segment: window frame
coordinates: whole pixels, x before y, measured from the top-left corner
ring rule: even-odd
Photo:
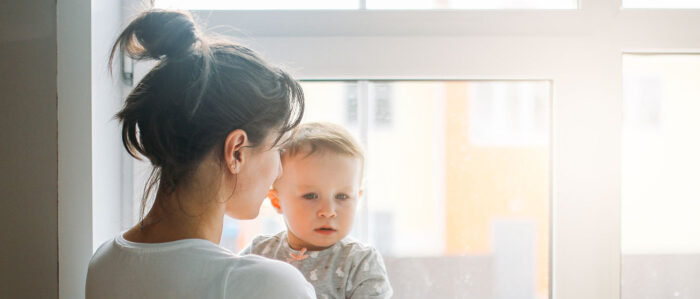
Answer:
[[[550,195],[550,298],[621,298],[620,203],[622,115],[622,55],[626,53],[700,53],[700,39],[692,39],[700,34],[700,9],[622,9],[622,0],[581,0],[577,10],[320,10],[193,11],[195,17],[214,31],[237,37],[275,63],[286,65],[300,80],[365,81],[398,80],[548,80],[552,82],[550,114]]]

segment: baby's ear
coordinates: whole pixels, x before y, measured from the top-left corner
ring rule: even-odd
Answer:
[[[277,212],[281,214],[283,212],[279,203],[278,192],[274,189],[270,189],[268,192],[267,197],[270,201],[272,205],[277,211]]]

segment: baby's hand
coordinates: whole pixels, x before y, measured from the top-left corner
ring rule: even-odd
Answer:
[[[290,258],[287,259],[287,262],[296,261],[300,261],[305,259],[309,256],[304,253],[308,250],[306,248],[302,248],[299,253],[299,254],[290,253]]]

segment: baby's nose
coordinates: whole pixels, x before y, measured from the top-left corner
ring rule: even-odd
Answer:
[[[320,217],[330,218],[335,217],[337,216],[336,212],[333,206],[331,205],[326,205],[319,210],[318,215]]]

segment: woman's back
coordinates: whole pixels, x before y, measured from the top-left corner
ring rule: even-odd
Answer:
[[[89,265],[86,288],[87,298],[315,298],[313,288],[296,269],[289,265],[259,257],[239,257],[217,245],[221,239],[224,215],[242,220],[255,218],[269,188],[282,171],[279,153],[281,144],[302,119],[304,107],[303,92],[300,85],[285,71],[266,62],[252,50],[217,36],[210,36],[198,29],[191,15],[187,12],[166,10],[149,10],[136,17],[119,36],[113,48],[109,64],[118,52],[137,60],[157,60],[156,66],[146,74],[128,96],[117,118],[122,123],[122,140],[127,152],[136,158],[148,160],[153,168],[142,197],[142,212],[146,212],[148,197],[154,192],[152,207],[141,221],[124,234],[102,245],[95,254]]]
[[[107,242],[100,247],[91,260],[89,267],[86,288],[86,298],[270,298],[315,298],[313,288],[296,269],[287,264],[255,256],[238,256],[206,240],[198,239],[187,239],[170,242],[153,244],[129,242],[120,235],[113,240]]]

